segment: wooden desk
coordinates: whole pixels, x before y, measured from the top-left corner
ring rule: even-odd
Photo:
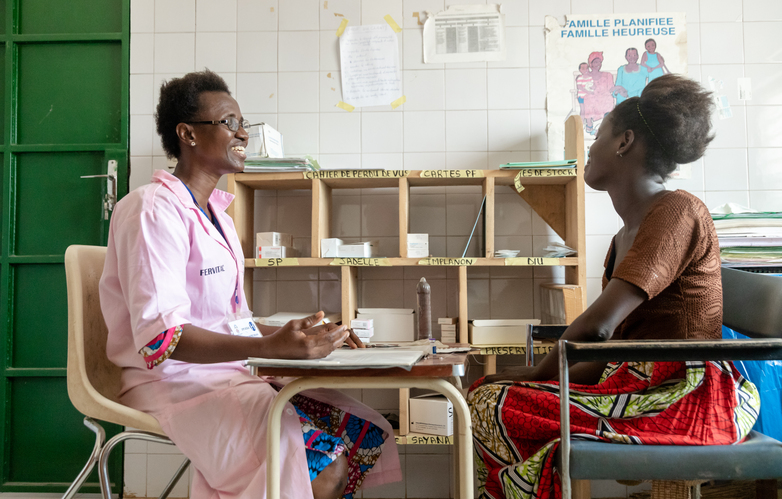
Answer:
[[[305,390],[319,388],[395,388],[421,388],[435,391],[446,396],[453,405],[455,422],[454,427],[454,464],[458,487],[455,496],[460,499],[471,499],[473,495],[473,445],[469,410],[461,393],[446,379],[464,374],[468,353],[436,355],[420,361],[409,371],[400,368],[380,369],[314,369],[258,367],[248,362],[252,374],[267,376],[290,376],[299,378],[285,385],[275,397],[268,415],[267,452],[267,499],[280,499],[280,468],[279,449],[281,416],[286,402],[297,393]]]

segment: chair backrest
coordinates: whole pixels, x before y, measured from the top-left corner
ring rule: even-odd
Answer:
[[[108,332],[100,307],[99,283],[103,270],[106,253],[106,247],[71,245],[65,251],[65,263],[68,305],[68,348],[67,383],[69,396],[73,404],[82,414],[98,419],[162,434],[160,427],[156,420],[151,416],[123,405],[118,400],[122,370],[108,359],[106,352]]]
[[[723,324],[747,336],[755,338],[782,338],[782,277],[755,273],[723,267],[722,272],[723,304]]]

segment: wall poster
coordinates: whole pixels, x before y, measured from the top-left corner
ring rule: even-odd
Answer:
[[[648,82],[664,74],[673,73],[687,74],[687,33],[684,13],[651,13],[647,14],[609,14],[573,15],[568,17],[564,26],[559,25],[555,17],[547,16],[545,22],[546,47],[547,107],[548,152],[550,160],[564,159],[564,121],[572,115],[580,115],[584,126],[585,150],[591,145],[604,117],[614,106],[630,97],[639,96]],[[677,170],[673,176],[685,177],[688,172]]]

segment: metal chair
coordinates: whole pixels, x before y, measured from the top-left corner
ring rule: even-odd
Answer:
[[[570,499],[572,491],[571,480],[621,479],[626,480],[775,480],[782,477],[782,443],[752,430],[744,443],[733,445],[696,446],[629,445],[570,439],[570,422],[568,386],[568,362],[597,361],[769,360],[782,358],[782,277],[778,277],[723,268],[722,275],[724,309],[723,324],[753,339],[711,341],[689,340],[667,341],[610,341],[601,343],[560,341],[559,371],[560,375],[561,445],[559,451],[559,467],[564,499]]]
[[[108,360],[106,353],[107,329],[100,309],[99,296],[99,281],[103,271],[106,252],[106,247],[71,245],[65,251],[65,263],[68,305],[68,343],[67,384],[69,397],[75,408],[85,415],[84,424],[96,434],[95,446],[85,466],[65,493],[62,499],[72,499],[95,466],[99,462],[99,480],[103,499],[111,499],[111,492],[108,471],[108,458],[114,446],[127,439],[136,439],[174,445],[165,435],[156,419],[152,416],[119,403],[117,395],[120,388],[121,369]],[[97,423],[96,419],[138,429],[119,433],[106,442],[104,429]],[[161,499],[166,498],[189,466],[189,460],[185,459],[161,495]]]

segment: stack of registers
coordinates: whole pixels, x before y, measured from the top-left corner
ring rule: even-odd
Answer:
[[[457,343],[457,332],[458,318],[452,318],[446,317],[444,318],[439,318],[438,323],[441,328],[441,342],[445,344],[453,344]]]
[[[275,172],[308,171],[318,170],[319,166],[315,160],[309,157],[301,158],[284,157],[283,146],[283,138],[281,134],[267,123],[252,124],[248,132],[248,144],[246,148],[245,172]]]
[[[733,267],[757,267],[772,270],[773,267],[782,268],[782,212],[760,212],[731,203],[728,203],[712,210],[712,216],[719,240],[720,254],[723,265]]]
[[[568,160],[538,162],[512,162],[500,165],[500,169],[507,170],[534,169],[563,169],[576,168],[577,164],[577,159],[570,159]]]

